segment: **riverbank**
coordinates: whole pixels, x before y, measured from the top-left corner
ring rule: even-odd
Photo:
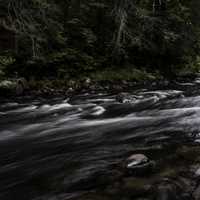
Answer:
[[[145,71],[134,69],[126,70],[128,69],[123,69],[115,71],[111,69],[106,71],[92,73],[80,77],[64,79],[59,79],[53,78],[38,80],[32,78],[28,80],[24,78],[6,79],[4,78],[0,83],[0,98],[29,98],[30,96],[34,98],[37,97],[46,97],[44,98],[60,96],[67,97],[72,96],[76,94],[85,93],[94,93],[99,92],[116,93],[132,91],[141,88],[151,89],[153,90],[158,89],[181,88],[188,87],[184,83],[192,82],[200,75],[197,73],[183,73],[176,76],[172,78],[168,78],[164,77],[157,72],[153,73],[148,73]]]

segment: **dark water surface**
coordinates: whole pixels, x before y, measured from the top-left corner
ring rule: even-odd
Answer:
[[[0,200],[62,200],[69,199],[79,194],[94,184],[90,179],[99,172],[107,172],[111,165],[121,162],[128,154],[136,149],[143,148],[162,148],[163,145],[186,142],[196,136],[195,140],[198,142],[198,134],[200,130],[200,93],[197,88],[193,95],[188,95],[183,86],[177,90],[158,90],[154,91],[144,90],[140,90],[129,93],[128,96],[132,98],[132,102],[121,104],[116,101],[116,95],[102,94],[86,94],[78,95],[69,100],[60,99],[42,100],[34,100],[26,102],[16,102],[2,103],[0,106]],[[189,85],[191,90],[194,90],[193,85]],[[198,85],[198,79],[195,84]]]

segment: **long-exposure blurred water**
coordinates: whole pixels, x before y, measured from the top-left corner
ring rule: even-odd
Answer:
[[[144,89],[128,93],[128,96],[132,97],[132,102],[120,103],[116,101],[116,95],[104,94],[103,93],[78,95],[69,100],[60,98],[52,99],[33,100],[28,102],[14,101],[0,104],[0,200],[43,200],[69,199],[79,194],[86,189],[91,176],[100,171],[105,171],[112,165],[121,162],[127,154],[135,149],[144,148],[160,147],[164,144],[185,142],[190,138],[197,134],[197,141],[200,130],[200,91],[188,96],[184,90],[160,90],[150,91]],[[83,190],[81,188],[81,183],[83,183]]]

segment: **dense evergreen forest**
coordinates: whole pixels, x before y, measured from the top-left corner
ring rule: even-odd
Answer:
[[[33,77],[37,79],[50,78],[66,79],[87,76],[93,74],[105,76],[105,72],[116,72],[122,70],[127,70],[129,75],[135,70],[139,70],[145,72],[160,74],[167,77],[173,77],[178,74],[185,73],[192,73],[198,71],[200,59],[199,54],[200,20],[200,2],[196,0],[109,0],[62,0],[58,1],[52,0],[0,0],[0,72],[2,77],[22,76],[28,78]]]

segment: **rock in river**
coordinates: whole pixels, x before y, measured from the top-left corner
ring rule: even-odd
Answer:
[[[143,154],[135,154],[131,155],[131,156],[127,158],[125,166],[128,173],[134,175],[144,175],[148,172],[152,171],[155,165],[155,162],[150,160]]]
[[[135,103],[137,99],[137,96],[133,95],[129,95],[128,93],[121,92],[123,93],[118,93],[120,94],[116,95],[116,101],[120,103]]]

